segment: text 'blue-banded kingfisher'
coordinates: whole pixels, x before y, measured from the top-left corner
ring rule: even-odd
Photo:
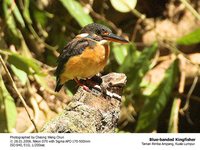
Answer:
[[[57,66],[55,74],[57,78],[57,84],[55,90],[57,93],[61,89],[65,82],[69,81],[74,79],[77,83],[78,85],[83,86],[85,86],[79,82],[80,79],[89,79],[94,76],[98,73],[102,71],[106,64],[109,57],[110,52],[109,43],[110,42],[128,43],[128,40],[125,39],[112,33],[112,31],[107,27],[103,25],[95,23],[93,23],[84,27],[77,36],[68,43],[61,52],[59,57],[58,58],[58,66]]]

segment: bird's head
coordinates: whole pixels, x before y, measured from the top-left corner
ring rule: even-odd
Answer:
[[[124,43],[128,43],[129,41],[120,36],[118,36],[112,33],[112,31],[107,27],[103,25],[95,23],[91,23],[93,24],[90,24],[86,26],[81,30],[79,35],[77,36],[84,37],[89,37],[102,43],[105,43],[110,41],[113,42]]]

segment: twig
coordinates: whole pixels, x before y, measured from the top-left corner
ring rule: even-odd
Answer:
[[[165,55],[167,56],[161,56],[158,58],[158,62],[160,62],[165,61],[170,59],[172,57],[169,55]]]
[[[39,112],[40,112],[37,102],[34,98],[31,97],[30,102],[33,108],[34,112],[34,119],[37,123],[39,119]],[[34,126],[31,125],[24,133],[30,133],[34,130]]]
[[[135,27],[132,34],[131,39],[132,42],[135,40],[137,32],[139,28],[139,26],[142,21],[142,19],[138,19],[136,23]]]
[[[188,0],[180,0],[191,13],[199,20],[200,20],[200,14],[186,1]]]
[[[181,72],[180,78],[179,89],[178,90],[181,95],[184,91],[186,77],[185,70],[186,64],[185,60],[186,60],[184,56],[180,54],[178,55],[180,56],[178,56],[180,60],[181,66],[183,68]]]
[[[171,111],[169,124],[168,128],[168,132],[173,133],[178,133],[178,126],[179,114],[179,110],[181,102],[181,99],[176,97],[173,102]]]
[[[15,1],[13,0],[11,3],[11,5],[9,9],[8,8],[8,13],[6,17],[6,20],[9,20],[12,15],[13,10],[15,9],[16,5]],[[4,28],[8,25],[6,23],[4,24],[3,25],[1,28],[2,31],[6,30]]]
[[[168,130],[169,132],[178,133],[179,112],[181,104],[181,100],[182,101],[180,97],[179,98],[175,98],[172,106],[171,116],[170,114],[169,128]],[[184,91],[185,86],[185,82],[186,78],[185,69],[182,70],[184,71],[181,71],[180,78],[179,86],[178,90],[179,94],[182,94]],[[183,55],[179,54],[179,56],[178,56],[180,60],[182,68],[186,68],[185,67],[185,63],[186,63],[184,58]],[[170,130],[171,127],[174,130]]]
[[[191,95],[190,100],[193,100],[200,103],[200,97],[199,96]],[[179,94],[181,93],[177,94],[174,94],[185,98],[187,98],[187,95],[183,93]]]
[[[189,106],[189,101],[192,94],[195,88],[198,81],[198,76],[195,76],[195,77],[193,81],[192,85],[187,95],[187,97],[186,102],[184,106],[181,110],[182,112],[183,110],[183,112],[188,110]]]
[[[182,54],[187,61],[188,62],[193,65],[197,66],[198,68],[198,70],[200,70],[200,66],[197,64],[191,61],[189,57],[175,46],[174,44],[167,42],[169,43],[165,43],[161,41],[159,41],[160,43],[159,44],[164,47],[170,49],[168,50],[172,50],[170,51],[177,55],[180,54]]]
[[[37,40],[41,43],[44,44],[45,47],[53,52],[55,56],[58,56],[59,55],[56,50],[56,49],[59,47],[55,46],[54,47],[48,44],[43,40],[39,37],[39,36],[35,31],[32,25],[30,24],[28,24],[28,27],[30,31],[36,40]]]
[[[39,109],[37,101],[36,102],[37,99],[35,95],[37,93],[32,92],[34,91],[30,84],[29,80],[27,83],[27,89],[29,90],[27,90],[30,96],[30,100],[29,98],[30,103],[32,106],[34,114],[34,119],[35,123],[38,123],[39,117],[39,115],[40,109]],[[27,128],[25,132],[24,130],[24,133],[29,133],[33,132],[34,128],[34,127],[32,124],[28,129]]]
[[[194,80],[193,81],[192,85],[187,95],[186,102],[183,108],[181,110],[180,108],[180,113],[183,115],[185,113],[187,121],[192,125],[194,124],[191,118],[190,119],[189,110],[189,106],[190,98],[195,88],[198,81],[198,76],[195,76]]]
[[[0,61],[2,65],[5,70],[10,81],[14,90],[18,96],[22,103],[26,111],[28,116],[35,128],[36,132],[38,132],[38,130],[35,123],[33,119],[28,111],[28,107],[25,101],[20,93],[17,88],[14,82],[8,69],[6,65],[5,64],[4,60],[2,58],[0,54]]]
[[[126,1],[120,1],[129,8],[134,15],[143,21],[146,19],[146,15],[143,14],[138,11],[139,10],[133,9],[131,8]]]
[[[146,16],[135,9],[133,9],[132,12],[135,16],[142,20],[145,20],[146,18]]]
[[[5,56],[10,55],[11,55],[11,53],[4,50],[1,50],[0,48],[0,54],[7,55]]]

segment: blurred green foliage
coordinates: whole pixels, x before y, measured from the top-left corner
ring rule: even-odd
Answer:
[[[100,22],[106,24],[105,20],[95,19],[85,11],[85,9],[80,1],[76,0],[43,1],[25,0],[13,1],[15,0],[5,0],[0,2],[1,9],[0,10],[0,53],[5,59],[7,64],[10,68],[12,75],[17,77],[23,85],[30,84],[37,82],[40,86],[49,91],[54,90],[48,86],[48,82],[45,78],[48,74],[43,70],[47,69],[51,69],[56,66],[56,62],[59,52],[69,40],[74,37],[83,26],[93,22]],[[130,103],[138,112],[139,116],[135,123],[136,128],[133,126],[131,131],[135,130],[135,132],[151,132],[157,128],[158,120],[160,115],[172,96],[172,91],[177,82],[179,69],[178,64],[178,59],[174,60],[166,71],[165,76],[160,83],[160,84],[153,88],[151,84],[141,84],[145,82],[144,76],[153,67],[152,62],[158,50],[158,45],[156,42],[150,46],[146,47],[142,50],[139,51],[133,42],[129,42],[131,44],[121,45],[114,43],[111,44],[112,55],[105,72],[109,72],[114,71],[126,73],[128,80],[127,85],[124,91],[124,99],[122,107],[127,107]],[[0,83],[0,132],[12,132],[12,130],[15,126],[16,118],[16,109],[13,97],[7,90],[1,76],[5,76],[5,72],[3,75],[3,69],[1,66]],[[196,43],[199,43],[200,34],[199,29],[177,40],[177,44],[184,44],[188,45]],[[144,89],[149,89],[150,92],[147,96],[144,92]],[[136,105],[137,100],[142,104],[141,108]],[[51,78],[47,79],[49,80],[56,81],[52,74]]]
[[[93,23],[92,18],[84,12],[84,11],[81,5],[75,0],[65,1],[67,0],[60,0],[64,7],[69,11],[70,15],[74,17],[81,27],[82,27],[88,24]]]
[[[116,0],[118,1],[114,0],[110,0],[111,3],[114,8],[118,11],[124,13],[129,12],[133,10],[134,10],[135,6],[136,6],[137,0]]]
[[[177,40],[177,44],[184,45],[189,45],[196,44],[200,43],[200,28],[199,28],[194,31],[178,39]]]
[[[138,132],[149,132],[155,129],[157,125],[159,115],[160,115],[163,110],[166,106],[167,103],[170,98],[170,95],[173,89],[176,84],[176,81],[178,73],[178,60],[176,59],[166,71],[164,79],[162,81],[156,89],[147,97],[146,97],[144,105],[141,111],[135,131]]]
[[[1,74],[0,77],[0,108],[1,106],[0,113],[0,133],[5,132],[11,132],[15,131],[15,125],[17,113],[14,100],[10,94],[7,90],[2,79]]]

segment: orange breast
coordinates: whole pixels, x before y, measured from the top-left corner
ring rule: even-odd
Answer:
[[[86,78],[90,78],[95,75],[101,71],[102,71],[106,64],[109,56],[110,51],[108,45],[103,46],[99,44],[96,44],[94,49],[89,48],[85,49],[82,53],[83,54],[71,57],[65,65],[64,71],[63,72],[60,76],[61,82],[62,84],[67,81],[75,78],[82,79]]]

